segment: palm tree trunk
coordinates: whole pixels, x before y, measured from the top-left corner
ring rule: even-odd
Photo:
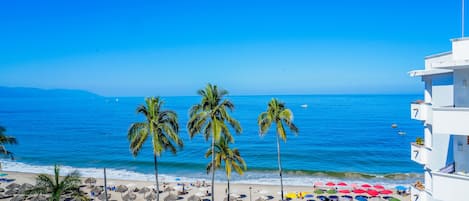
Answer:
[[[230,201],[230,181],[228,177],[227,182],[227,201]]]
[[[215,138],[215,131],[214,127],[215,125],[213,126],[213,130],[214,132],[212,134],[212,143],[211,147],[212,151],[212,163],[211,170],[212,174],[211,191],[211,196],[212,200],[210,201],[215,201],[214,198],[214,185],[215,169],[214,165],[215,163],[215,154],[214,150]]]
[[[159,201],[159,188],[158,173],[157,158],[156,154],[154,154],[154,163],[155,173],[156,189],[157,193],[156,191],[156,200]]]
[[[277,133],[277,143],[278,159],[279,173],[280,177],[281,191],[281,200],[283,201],[284,199],[283,181],[282,174],[282,170],[280,154],[280,147],[279,136]]]

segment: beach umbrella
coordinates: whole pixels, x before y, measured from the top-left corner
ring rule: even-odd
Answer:
[[[124,201],[131,201],[136,199],[137,198],[136,194],[130,192],[126,194],[125,194],[123,198],[121,199]]]
[[[97,186],[95,186],[90,192],[94,193],[96,195],[100,194],[103,190],[103,187]]]
[[[365,190],[361,189],[356,189],[352,191],[355,193],[360,194],[367,192]]]
[[[359,184],[354,183],[353,182],[350,186],[355,189],[356,188],[360,187],[357,185]]]
[[[367,193],[368,194],[371,196],[375,197],[375,196],[379,195],[379,192],[375,190],[368,190]]]
[[[151,191],[150,190],[150,189],[146,187],[141,188],[138,192],[138,193],[143,194],[143,196],[145,199],[145,194]]]
[[[372,186],[368,184],[364,184],[360,186],[364,188],[368,188],[372,187]]]
[[[386,194],[385,195],[391,194],[394,192],[390,190],[383,190],[378,193],[382,194]]]
[[[119,185],[116,189],[116,192],[120,192],[121,193],[121,197],[122,197],[122,193],[125,193],[128,189],[129,188],[123,185]]]
[[[230,196],[230,197],[229,201],[235,201],[238,199],[236,197]],[[228,201],[228,197],[226,197],[225,196],[224,201]]]
[[[340,182],[336,185],[341,186],[346,186],[348,185],[344,182]]]
[[[199,196],[195,195],[191,195],[193,196],[188,197],[187,201],[201,201],[202,200]]]
[[[20,185],[16,183],[12,183],[8,185],[7,184],[6,189],[13,189],[21,187],[20,186]]]
[[[171,193],[169,193],[169,195],[164,198],[164,201],[176,201],[178,198],[179,197],[175,194]]]
[[[321,182],[316,182],[312,185],[317,186],[322,186],[324,184]]]
[[[151,192],[150,194],[145,197],[145,198],[147,201],[156,200],[156,193],[155,192]]]
[[[328,197],[330,201],[338,201],[339,199],[339,197],[335,195],[332,195]]]
[[[341,196],[342,200],[347,201],[352,201],[353,200],[353,196],[347,195],[343,195]]]
[[[84,182],[89,184],[91,186],[92,183],[96,183],[96,179],[91,177],[87,178],[86,178]]]
[[[169,186],[165,188],[164,191],[164,192],[175,191],[175,189],[173,187]]]
[[[4,177],[9,175],[5,173],[0,173],[0,177]]]
[[[331,182],[327,182],[326,185],[327,186],[331,187],[337,185],[335,183]]]
[[[263,197],[259,197],[254,201],[266,201]]]
[[[34,197],[29,200],[31,201],[47,201],[47,197],[43,195],[37,195],[39,196],[34,196]]]
[[[6,190],[4,188],[0,188],[0,192],[4,192]]]
[[[395,186],[396,190],[401,191],[406,191],[407,189],[407,187],[403,186],[396,186],[396,188]]]
[[[99,195],[98,198],[100,200],[106,200],[106,196],[105,193],[103,193]],[[107,199],[110,199],[111,198],[111,194],[107,194]]]
[[[5,195],[13,195],[18,193],[18,189],[11,189],[7,191],[6,190]]]
[[[19,194],[23,194],[27,192],[29,190],[33,189],[34,186],[33,185],[28,183],[26,183],[22,184],[19,188],[18,192]]]
[[[9,201],[21,201],[25,200],[26,197],[22,195],[18,195],[14,197]]]
[[[344,189],[345,190],[340,190],[337,192],[342,193],[350,193],[350,190]]]
[[[375,187],[373,188],[380,189],[384,189],[384,186],[380,185],[381,184],[377,184],[373,186]]]

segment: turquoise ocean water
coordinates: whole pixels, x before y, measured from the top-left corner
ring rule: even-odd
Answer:
[[[306,96],[276,96],[287,104],[294,113],[294,120],[300,130],[299,136],[290,135],[287,142],[282,144],[282,160],[287,184],[308,185],[315,181],[343,181],[358,182],[365,181],[391,185],[408,183],[421,177],[422,167],[410,160],[410,143],[423,134],[422,124],[410,118],[410,102],[422,98],[417,95],[308,95]],[[49,172],[55,163],[63,165],[65,170],[79,169],[83,175],[102,177],[102,167],[108,167],[109,177],[127,179],[152,180],[153,163],[150,146],[145,147],[136,159],[129,152],[126,134],[131,122],[143,120],[135,111],[136,106],[144,102],[144,97],[121,98],[83,98],[79,99],[67,98],[4,98],[0,99],[0,124],[8,129],[7,134],[14,135],[19,139],[19,146],[8,146],[16,155],[16,161],[3,160],[4,170],[31,172]],[[259,136],[256,120],[258,114],[266,109],[266,105],[272,96],[230,96],[237,109],[231,114],[239,120],[243,128],[243,133],[235,138],[237,142],[232,146],[239,148],[248,165],[248,172],[242,176],[234,176],[234,182],[245,183],[272,183],[278,181],[276,149],[274,132],[269,133],[264,137]],[[179,116],[182,137],[186,146],[175,156],[165,152],[160,159],[159,168],[163,179],[169,181],[179,178],[189,180],[209,179],[204,169],[209,160],[203,157],[209,145],[200,135],[190,141],[186,128],[189,107],[198,102],[200,97],[164,97],[166,107],[176,111]],[[217,181],[224,181],[223,175],[220,171],[217,175]],[[399,124],[397,129],[390,128],[392,123]],[[404,131],[407,135],[398,135],[398,131]],[[307,108],[300,107],[307,103]]]

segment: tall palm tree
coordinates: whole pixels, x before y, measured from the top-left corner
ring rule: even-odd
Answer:
[[[4,127],[0,126],[0,154],[3,154],[4,156],[11,157],[11,159],[14,159],[14,154],[6,149],[5,145],[8,144],[9,144],[13,145],[18,143],[15,137],[11,136],[8,136],[5,134],[6,130]]]
[[[57,164],[54,167],[54,175],[39,174],[36,178],[36,184],[31,190],[27,191],[27,194],[34,194],[32,193],[42,194],[51,193],[50,201],[59,201],[61,196],[67,192],[80,192],[79,187],[81,183],[79,171],[74,171],[68,174],[60,181],[60,168]]]
[[[214,161],[215,163],[210,162],[207,167],[207,173],[211,170],[214,163],[214,169],[215,168],[219,168],[224,164],[225,171],[227,178],[227,200],[230,201],[230,183],[231,173],[233,170],[240,175],[242,175],[246,169],[246,164],[244,160],[241,156],[238,148],[230,149],[229,145],[230,141],[225,137],[221,137],[219,141],[215,145],[214,154],[215,159]],[[210,148],[206,153],[205,157],[211,156],[213,152]]]
[[[198,94],[202,97],[201,102],[191,107],[189,114],[190,118],[187,126],[191,140],[196,134],[200,133],[203,134],[206,140],[211,139],[211,145],[212,153],[214,152],[215,142],[219,140],[222,134],[228,141],[232,142],[233,138],[228,125],[234,129],[237,134],[241,133],[242,129],[239,123],[236,119],[232,118],[228,111],[233,111],[234,105],[232,102],[223,98],[228,94],[227,90],[219,89],[216,85],[208,84],[204,89],[198,90]],[[211,168],[212,178],[212,183],[211,187],[212,201],[214,201],[214,184],[215,172],[213,167]],[[214,155],[212,155],[211,163],[214,163]]]
[[[137,113],[145,115],[145,121],[132,124],[128,132],[128,139],[130,143],[130,150],[134,157],[138,155],[148,137],[151,136],[152,140],[151,144],[153,149],[156,190],[157,200],[159,200],[159,193],[158,170],[157,159],[165,150],[169,150],[175,155],[177,151],[176,147],[183,148],[183,142],[178,135],[179,129],[179,125],[177,115],[174,111],[168,110],[162,110],[162,105],[165,103],[158,97],[145,98],[146,105],[141,105],[137,107]]]
[[[261,137],[267,133],[273,122],[276,126],[276,128],[277,136],[276,134],[277,141],[278,163],[280,179],[281,189],[281,199],[284,200],[283,186],[282,169],[280,154],[280,139],[282,139],[285,143],[287,139],[285,128],[286,125],[294,134],[297,134],[299,130],[298,129],[293,122],[293,114],[291,110],[286,108],[284,103],[274,98],[268,103],[267,111],[261,113],[258,118],[258,124]]]

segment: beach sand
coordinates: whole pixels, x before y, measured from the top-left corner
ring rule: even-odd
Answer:
[[[279,184],[268,185],[250,184],[230,184],[231,193],[239,195],[243,194],[248,196],[239,200],[248,201],[253,201],[263,196],[273,196],[273,201],[280,200],[280,189]],[[127,180],[107,179],[107,185],[109,186],[128,185],[139,188],[146,187],[154,187],[154,182],[147,181]],[[10,172],[4,172],[8,174],[8,178],[16,179],[15,183],[21,184],[26,183],[35,184],[35,178],[37,174],[32,173]],[[222,201],[226,196],[226,183],[215,183],[215,201]],[[313,193],[313,187],[301,186],[284,186],[285,193],[308,192]],[[185,187],[189,189],[188,194],[181,196],[185,200],[192,195],[201,192],[197,187],[190,186],[190,183],[185,183]],[[122,200],[121,193],[108,190],[111,195],[110,200],[115,200],[119,201]],[[410,196],[403,197],[396,194],[391,195],[403,201],[410,201]],[[137,196],[137,201],[144,201],[143,194],[135,193]],[[160,193],[160,200],[163,200],[167,196],[169,192]],[[103,179],[97,178],[97,183],[94,185],[104,185]],[[81,189],[88,193],[92,189],[87,186]],[[169,183],[169,185],[175,187],[177,183]],[[384,199],[374,198],[372,200],[382,200]],[[205,187],[205,189],[210,191],[210,187]],[[293,199],[293,201],[298,200],[302,200],[304,199]],[[318,200],[316,196],[312,199]],[[2,184],[3,189],[6,184]],[[209,196],[201,198],[210,198]],[[310,199],[311,198],[305,198],[304,200]],[[82,178],[83,182],[86,178]],[[184,181],[180,181],[180,183],[184,183]],[[160,190],[163,190],[160,186]],[[96,197],[95,200],[99,200]],[[252,188],[250,192],[250,187]],[[325,193],[324,195],[329,195]],[[349,195],[354,195],[353,193]]]

